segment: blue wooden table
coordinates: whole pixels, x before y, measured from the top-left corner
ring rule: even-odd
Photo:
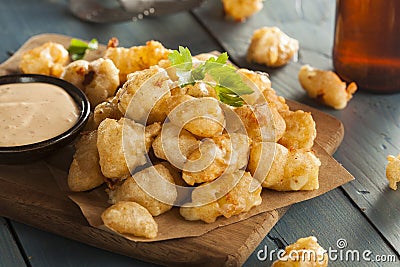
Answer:
[[[400,154],[400,94],[379,95],[358,91],[345,110],[337,111],[321,106],[308,98],[298,82],[297,73],[302,64],[308,64],[324,69],[332,69],[331,54],[333,39],[335,0],[265,0],[263,10],[242,24],[224,20],[221,1],[214,0],[191,12],[185,12],[158,18],[114,24],[93,24],[80,21],[69,13],[66,0],[2,0],[0,7],[0,61],[4,61],[30,37],[42,33],[58,33],[84,39],[96,38],[102,43],[106,43],[113,35],[119,38],[121,46],[139,45],[150,39],[160,40],[166,47],[175,48],[179,45],[189,46],[193,54],[215,50],[227,51],[232,61],[239,66],[270,72],[273,86],[283,96],[309,105],[331,114],[343,122],[345,129],[344,141],[333,156],[357,179],[324,195],[292,206],[248,259],[244,266],[270,266],[271,260],[259,258],[265,248],[274,249],[292,243],[301,237],[315,235],[324,248],[336,248],[338,240],[347,241],[347,250],[371,251],[370,258],[376,261],[336,260],[329,266],[397,266],[400,261],[400,191],[390,191],[385,175],[386,156]],[[0,266],[152,266],[156,265],[105,251],[30,227],[22,223],[0,217]],[[301,48],[298,61],[276,70],[269,70],[261,66],[247,64],[245,57],[250,38],[254,30],[263,26],[278,26],[289,35],[299,40]],[[398,263],[378,262],[379,256],[393,259]]]

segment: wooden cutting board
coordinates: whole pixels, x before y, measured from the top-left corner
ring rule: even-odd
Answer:
[[[218,228],[198,237],[183,238],[164,241],[145,243],[133,242],[114,234],[91,227],[88,223],[78,207],[68,197],[66,192],[61,190],[52,177],[52,172],[48,170],[49,175],[36,180],[21,180],[17,178],[12,181],[0,176],[0,215],[32,226],[53,233],[113,252],[163,265],[174,266],[241,266],[257,246],[286,211],[287,207],[257,215],[245,220],[226,226]],[[291,101],[287,101],[292,110],[300,109],[311,112],[317,125],[317,137],[316,142],[330,154],[333,154],[342,141],[344,132],[342,123],[333,117],[310,107]],[[0,66],[0,75],[15,73],[22,52],[37,46],[47,41],[55,41],[68,46],[71,37],[52,34],[37,35],[30,39],[8,60]],[[46,162],[39,162],[30,165],[6,166],[18,178],[18,172],[34,172],[36,168],[46,169]],[[58,157],[71,154],[64,151],[52,157]],[[69,164],[73,158],[69,157],[64,159]]]

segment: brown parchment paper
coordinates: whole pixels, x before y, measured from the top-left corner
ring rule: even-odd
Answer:
[[[262,204],[245,213],[229,218],[218,218],[216,222],[209,224],[200,221],[194,222],[184,220],[179,214],[179,209],[175,207],[170,211],[159,216],[155,217],[159,229],[158,236],[152,240],[126,235],[122,235],[127,239],[139,242],[149,242],[202,235],[216,228],[238,222],[260,213],[269,213],[277,217],[276,209],[307,200],[325,193],[354,179],[350,174],[319,145],[315,144],[313,148],[321,163],[319,175],[320,188],[314,191],[280,192],[263,189],[262,196]],[[109,231],[102,223],[100,215],[108,206],[105,187],[100,187],[89,192],[77,193],[70,192],[67,185],[67,178],[69,165],[72,160],[73,146],[69,146],[43,161],[21,166],[0,166],[0,179],[12,182],[17,181],[29,186],[37,192],[58,195],[62,192],[78,205],[90,225],[97,228]],[[18,72],[18,67],[21,55],[24,51],[40,45],[47,41],[55,41],[67,46],[71,37],[53,34],[46,34],[33,37],[29,40],[8,60],[1,65],[0,74],[8,74]],[[104,48],[89,56],[96,59],[104,49]]]

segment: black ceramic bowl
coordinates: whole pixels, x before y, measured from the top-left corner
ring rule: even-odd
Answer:
[[[79,89],[70,83],[60,79],[48,76],[32,74],[19,74],[17,75],[12,75],[0,76],[0,85],[16,83],[32,83],[36,82],[53,84],[62,88],[73,98],[80,110],[80,113],[77,122],[70,129],[59,135],[47,140],[26,145],[7,147],[0,147],[0,164],[21,164],[34,161],[42,158],[48,155],[52,152],[65,146],[70,143],[76,138],[80,131],[85,125],[89,117],[90,111],[90,104],[85,94]]]

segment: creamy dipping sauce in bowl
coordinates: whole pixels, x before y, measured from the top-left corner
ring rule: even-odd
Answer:
[[[24,74],[20,75],[9,75],[0,77],[0,163],[22,163],[41,158],[51,152],[64,146],[73,140],[86,123],[90,113],[90,107],[89,102],[83,92],[73,85],[63,80],[49,76],[37,75]]]
[[[74,100],[65,90],[58,86],[52,84],[37,82],[39,83],[15,83],[0,85],[0,146],[5,147],[26,145],[43,141],[61,134],[71,128],[78,120],[80,110]]]

